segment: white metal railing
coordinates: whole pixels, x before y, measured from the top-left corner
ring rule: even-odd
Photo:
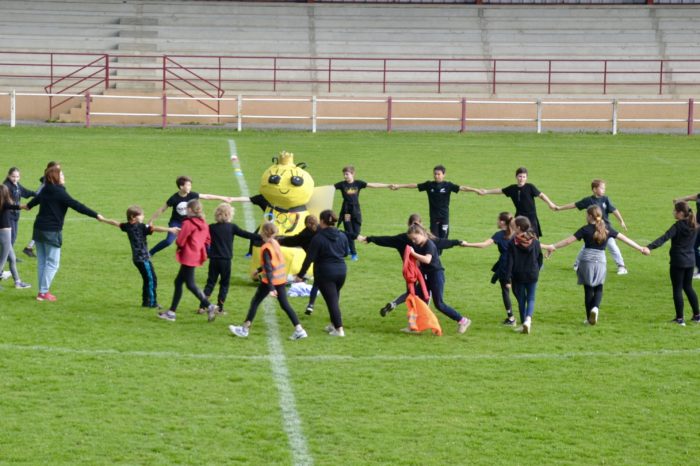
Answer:
[[[537,133],[542,133],[544,123],[609,123],[612,135],[618,134],[619,123],[687,123],[687,135],[693,135],[694,124],[700,121],[694,118],[695,99],[659,101],[621,101],[616,99],[587,101],[544,101],[540,99],[519,101],[490,100],[446,99],[442,100],[422,99],[364,98],[353,99],[306,97],[245,97],[241,95],[227,98],[205,97],[133,96],[74,94],[20,93],[13,90],[9,92],[0,92],[0,96],[10,96],[10,127],[16,127],[17,97],[47,97],[58,96],[85,100],[85,125],[90,128],[92,117],[114,116],[129,117],[160,117],[162,127],[167,127],[169,118],[235,119],[238,132],[242,131],[244,120],[310,120],[311,132],[317,132],[319,121],[351,121],[386,122],[386,131],[391,131],[393,122],[447,122],[458,123],[460,132],[466,131],[468,122],[533,123]],[[162,105],[160,113],[114,112],[95,112],[91,110],[91,102],[96,99],[122,99],[160,101]],[[212,114],[168,113],[168,104],[172,101],[212,101],[236,103],[236,112],[229,114],[218,113]],[[686,116],[682,118],[619,118],[619,110],[621,106],[687,107]],[[543,117],[543,110],[547,107],[577,107],[582,106],[609,106],[612,114],[609,118],[595,118],[579,117],[551,118]],[[534,117],[503,116],[495,117],[469,117],[467,110],[470,105],[501,106],[534,106]],[[285,114],[261,114],[244,112],[244,102],[297,103],[310,103],[309,113]],[[393,116],[394,107],[403,104],[417,105],[421,108],[437,105],[455,105],[461,112],[461,117],[441,116]],[[378,115],[377,111],[363,115],[345,115],[335,116],[319,114],[319,104],[353,104],[357,110],[363,104],[380,104],[387,107],[385,115]]]

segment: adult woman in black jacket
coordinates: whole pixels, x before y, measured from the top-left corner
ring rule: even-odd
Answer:
[[[38,271],[39,292],[36,299],[40,301],[55,301],[56,297],[49,292],[53,279],[59,268],[62,242],[62,231],[66,212],[69,207],[80,213],[99,220],[104,219],[101,215],[85,206],[70,196],[64,186],[65,178],[60,166],[53,166],[46,169],[44,176],[44,186],[40,193],[27,204],[28,210],[39,204],[39,210],[34,223],[33,236],[36,246],[38,261],[37,265]]]
[[[700,310],[698,304],[698,299],[692,285],[693,271],[695,263],[694,249],[697,233],[697,225],[695,216],[686,201],[676,202],[674,208],[674,215],[676,222],[669,228],[665,234],[658,238],[647,246],[649,250],[656,249],[671,239],[670,258],[670,275],[673,291],[673,295],[676,317],[672,322],[685,327],[683,293],[685,292],[693,311],[693,322],[700,323]]]
[[[339,305],[339,295],[346,278],[347,268],[345,262],[349,245],[346,235],[339,231],[335,226],[338,220],[337,214],[330,210],[324,210],[319,216],[319,225],[317,233],[313,236],[304,261],[297,278],[302,281],[312,262],[314,265],[314,281],[326,302],[332,322],[325,328],[331,336],[345,337],[341,312]]]

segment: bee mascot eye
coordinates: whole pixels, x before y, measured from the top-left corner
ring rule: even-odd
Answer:
[[[280,183],[281,179],[282,178],[278,175],[270,175],[268,181],[270,184],[277,185]]]
[[[303,177],[297,176],[293,176],[291,179],[291,184],[294,186],[302,186],[304,182],[304,181]]]

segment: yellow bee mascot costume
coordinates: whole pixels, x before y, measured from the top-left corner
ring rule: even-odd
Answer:
[[[306,217],[311,213],[318,215],[322,210],[332,208],[334,190],[333,186],[315,187],[314,180],[306,170],[306,163],[294,164],[294,154],[283,151],[278,156],[273,158],[273,165],[263,172],[260,183],[260,193],[265,199],[268,205],[264,210],[264,220],[275,223],[281,236],[293,236],[304,230]],[[300,248],[282,247],[288,275],[295,275],[300,269],[305,257],[305,252]],[[258,248],[254,248],[251,264],[251,272],[258,268],[260,260]]]

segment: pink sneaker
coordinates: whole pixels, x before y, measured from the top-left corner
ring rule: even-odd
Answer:
[[[57,298],[49,292],[45,292],[47,293],[38,293],[37,298],[36,296],[37,301],[47,301],[54,302],[58,299]]]

